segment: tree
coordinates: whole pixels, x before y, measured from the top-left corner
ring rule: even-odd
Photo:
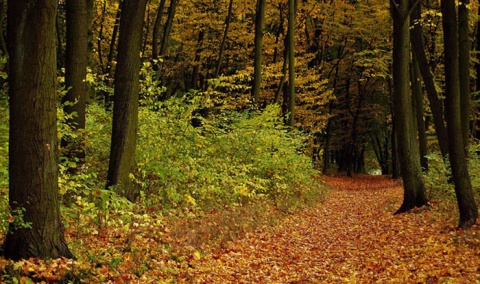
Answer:
[[[252,100],[257,104],[262,80],[262,65],[263,43],[263,34],[265,19],[265,10],[266,0],[257,0],[255,18],[255,31],[254,64],[254,70],[252,92]]]
[[[295,110],[295,49],[295,0],[288,0],[288,33],[287,31],[288,41],[287,39],[288,45],[287,49],[289,77],[288,87],[289,101],[288,108],[289,112],[288,125],[292,127],[294,126],[295,118],[294,120]]]
[[[161,26],[163,14],[166,2],[166,0],[161,0],[157,11],[156,19],[154,25],[152,37],[152,59],[157,61],[158,57],[158,40],[160,36],[161,30]]]
[[[9,203],[11,215],[23,211],[23,222],[31,224],[30,228],[15,228],[14,222],[10,224],[3,247],[4,257],[16,260],[29,257],[44,258],[72,257],[64,238],[58,199],[58,150],[56,122],[56,53],[55,22],[58,0],[27,0],[23,1],[11,0],[8,3],[7,18],[8,47],[10,56],[9,91],[10,105],[9,172]]]
[[[445,125],[443,104],[439,97],[435,84],[433,75],[430,69],[425,51],[425,46],[423,29],[420,24],[421,14],[421,4],[419,2],[412,11],[412,19],[413,27],[411,30],[411,40],[413,52],[415,53],[415,57],[418,62],[418,66],[423,80],[433,118],[437,138],[442,156],[446,158],[448,151],[448,145],[447,130]],[[411,6],[417,1],[410,0]]]
[[[406,212],[415,207],[420,207],[427,204],[427,201],[420,163],[419,150],[416,139],[415,123],[412,111],[412,106],[410,88],[410,75],[409,70],[410,52],[409,23],[410,25],[409,5],[408,0],[401,0],[392,4],[393,30],[393,77],[395,122],[397,137],[400,165],[404,186],[404,199],[401,207],[397,210],[396,214]]]
[[[66,21],[67,25],[66,42],[66,53],[65,80],[68,91],[62,100],[64,111],[67,116],[67,124],[77,134],[72,137],[62,137],[62,147],[65,148],[66,156],[71,159],[77,159],[77,166],[84,164],[85,154],[84,144],[81,131],[85,129],[85,116],[86,104],[88,97],[86,78],[88,57],[88,35],[90,23],[88,23],[88,8],[94,0],[70,0],[66,2]]]
[[[220,73],[221,63],[222,65],[223,56],[225,48],[225,46],[228,34],[231,20],[233,12],[233,0],[230,0],[229,3],[227,15],[225,21],[225,27],[221,43],[220,42],[220,47],[219,49],[217,62],[214,75],[214,78],[218,77]]]
[[[470,78],[470,53],[471,45],[469,31],[469,9],[467,6],[470,1],[468,0],[460,0],[458,7],[458,30],[459,52],[459,56],[460,100],[460,109],[462,132],[465,153],[468,158],[468,150],[470,131],[470,89],[471,85]]]
[[[465,151],[466,150],[463,138],[463,132],[461,114],[461,96],[459,62],[459,55],[458,32],[456,9],[455,0],[442,0],[441,5],[444,40],[445,64],[445,77],[446,113],[449,144],[449,158],[458,206],[460,213],[459,227],[463,228],[467,228],[474,224],[478,216],[478,209],[475,202],[468,167]]]
[[[140,58],[140,52],[142,40],[142,29],[147,0],[124,0],[120,24],[117,64],[114,80],[115,85],[114,98],[111,147],[109,167],[107,179],[107,188],[113,186],[118,186],[123,194],[130,199],[134,199],[135,197],[132,187],[130,176],[134,169],[135,161],[136,138],[138,118],[139,82]]]

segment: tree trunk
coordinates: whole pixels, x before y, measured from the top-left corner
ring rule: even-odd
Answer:
[[[66,4],[67,35],[65,77],[66,86],[70,89],[62,100],[64,111],[68,118],[66,122],[72,130],[77,134],[75,138],[71,137],[62,137],[62,146],[65,151],[65,155],[72,161],[77,159],[77,165],[72,171],[84,164],[85,156],[85,150],[82,131],[85,129],[85,114],[87,98],[88,94],[87,89],[86,76],[88,52],[88,28],[91,23],[88,23],[87,0],[68,0]]]
[[[3,55],[8,55],[8,52],[4,36],[4,25],[3,25],[5,18],[5,1],[7,0],[0,0],[0,49]]]
[[[107,188],[111,186],[118,186],[121,193],[132,201],[136,197],[133,188],[130,177],[134,170],[135,162],[136,136],[138,125],[139,76],[140,64],[140,53],[142,38],[142,28],[146,5],[146,0],[125,0],[123,6],[120,25],[120,31],[117,64],[114,81],[115,81],[114,101],[110,160],[107,181]]]
[[[200,89],[199,78],[200,68],[201,62],[201,53],[203,49],[203,41],[205,33],[205,32],[202,28],[199,32],[197,40],[197,48],[195,54],[194,64],[193,69],[191,81],[192,84],[192,88],[196,90]]]
[[[295,106],[295,46],[294,37],[295,39],[295,0],[288,0],[288,46],[287,50],[289,73],[288,71],[289,77],[288,89],[289,99],[289,103],[288,107],[289,113],[288,125],[292,127],[294,126]]]
[[[233,0],[230,0],[229,3],[228,9],[227,16],[225,20],[225,27],[224,32],[220,46],[217,60],[217,64],[215,69],[214,78],[216,78],[219,76],[220,72],[221,65],[223,58],[224,51],[227,37],[228,35],[233,8]]]
[[[123,4],[124,0],[120,0],[115,19],[114,27],[113,28],[112,35],[109,46],[109,50],[107,62],[107,65],[105,69],[105,74],[107,74],[111,79],[112,75],[112,68],[115,51],[117,35],[121,19]],[[110,85],[111,87],[111,84],[107,84]]]
[[[173,21],[175,17],[176,9],[177,6],[180,0],[171,0],[170,5],[168,9],[168,15],[164,28],[164,32],[160,47],[159,53],[158,56],[160,57],[164,56],[167,50],[168,45],[173,24]],[[160,75],[163,64],[159,61],[156,68],[155,81],[158,81],[160,79]]]
[[[158,41],[160,37],[161,31],[161,24],[164,10],[166,2],[166,0],[161,0],[157,12],[156,20],[154,25],[152,39],[152,59],[154,60],[158,59]]]
[[[262,79],[262,65],[263,43],[263,34],[265,19],[265,12],[266,0],[257,0],[256,8],[255,21],[255,37],[254,41],[255,45],[254,50],[254,70],[252,90],[252,101],[257,104],[260,91]]]
[[[58,198],[58,156],[56,118],[56,82],[57,78],[56,59],[56,45],[55,32],[57,5],[58,1],[54,0],[21,1],[12,0],[8,2],[8,45],[10,57],[9,91],[10,103],[9,176],[9,205],[12,216],[24,208],[23,221],[31,223],[31,228],[15,229],[15,223],[10,224],[3,247],[3,255],[10,259],[44,258],[73,257],[67,246],[63,233]]]
[[[425,172],[428,171],[427,146],[427,142],[425,126],[424,115],[423,93],[421,77],[417,59],[416,58],[415,53],[412,56],[412,71],[411,69],[412,77],[412,107],[416,121],[416,125],[418,136],[419,147],[420,155],[420,163],[422,168]]]
[[[458,29],[459,51],[459,67],[460,89],[460,110],[462,130],[463,144],[466,156],[468,157],[469,149],[470,123],[470,53],[471,45],[469,33],[469,10],[467,7],[470,1],[468,0],[460,0],[458,7]]]
[[[463,131],[461,117],[460,78],[459,65],[459,54],[457,33],[458,31],[456,15],[455,0],[442,0],[441,5],[444,39],[445,66],[446,94],[446,114],[448,131],[449,147],[449,157],[455,189],[460,215],[459,227],[463,228],[467,228],[474,224],[478,216],[478,210],[474,198],[467,162],[463,140]]]
[[[435,87],[434,79],[427,60],[425,52],[425,48],[423,30],[420,24],[415,24],[411,30],[412,47],[419,64],[420,71],[422,76],[430,106],[436,131],[437,138],[442,156],[446,158],[448,151],[448,144],[447,131],[443,115],[444,112],[442,104]],[[412,12],[412,22],[416,23],[421,18],[421,12],[420,3],[418,3],[416,7]],[[413,5],[415,1],[411,0],[411,5]]]
[[[425,205],[427,202],[420,163],[418,145],[416,139],[413,113],[409,86],[410,82],[409,64],[410,60],[410,47],[409,28],[410,18],[408,14],[409,5],[407,0],[399,0],[396,6],[392,7],[393,13],[393,76],[394,98],[394,111],[396,121],[399,157],[401,172],[403,178],[404,190],[404,198],[403,203],[395,214],[406,212],[414,208]]]

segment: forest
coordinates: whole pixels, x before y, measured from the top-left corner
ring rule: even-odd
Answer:
[[[462,0],[189,0],[0,0],[0,244],[0,283],[475,283],[480,281],[480,225],[477,203],[480,197],[480,6],[478,1]]]

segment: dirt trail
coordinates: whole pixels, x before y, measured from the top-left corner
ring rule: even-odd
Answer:
[[[272,229],[253,233],[235,242],[232,248],[204,256],[195,262],[189,272],[190,279],[178,279],[182,282],[205,283],[474,283],[480,280],[480,231],[477,227],[467,232],[460,231],[454,228],[454,220],[436,212],[435,208],[416,211],[412,213],[394,216],[393,212],[400,206],[402,198],[402,189],[396,182],[384,177],[361,176],[353,179],[342,177],[325,177],[324,181],[333,189],[324,203],[300,213],[288,217],[278,226]]]

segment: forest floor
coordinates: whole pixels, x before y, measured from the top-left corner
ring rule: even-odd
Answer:
[[[342,177],[321,177],[333,189],[325,203],[298,214],[291,215],[273,229],[253,233],[242,239],[238,240],[232,248],[204,256],[190,268],[188,281],[206,283],[480,283],[480,231],[478,225],[466,232],[456,228],[455,212],[448,214],[439,212],[434,205],[430,208],[420,209],[407,214],[392,215],[400,207],[403,196],[402,186],[386,177],[370,176],[360,176],[353,179]]]
[[[406,214],[394,215],[395,210],[401,205],[403,194],[401,184],[386,177],[376,176],[358,176],[354,178],[340,177],[320,177],[331,189],[324,202],[285,216],[273,216],[269,226],[260,226],[253,230],[246,230],[230,240],[214,245],[193,243],[200,238],[210,239],[230,223],[229,219],[223,221],[206,216],[200,221],[218,225],[216,230],[201,229],[207,225],[199,223],[168,222],[164,220],[135,223],[128,228],[112,226],[101,230],[83,228],[67,229],[66,233],[69,243],[77,257],[77,261],[63,259],[42,261],[33,259],[15,262],[0,259],[0,282],[11,283],[55,282],[60,283],[480,283],[480,223],[466,231],[456,228],[457,214],[454,207],[446,207],[440,202],[426,208],[418,209]],[[270,216],[274,213],[258,211],[254,215]]]

